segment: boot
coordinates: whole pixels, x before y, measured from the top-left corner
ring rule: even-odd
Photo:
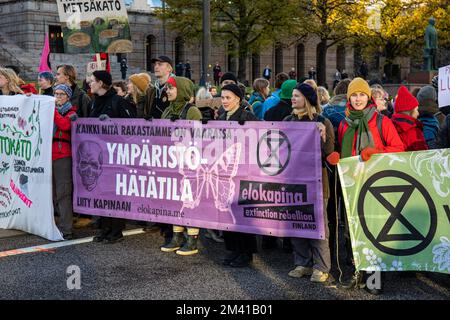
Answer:
[[[176,254],[184,256],[193,255],[198,253],[197,243],[198,241],[198,235],[188,235],[187,240],[183,246],[178,250],[177,249]]]
[[[179,249],[183,243],[184,241],[184,236],[183,232],[174,232],[171,241],[167,244],[160,247],[161,251],[166,252],[173,252]]]

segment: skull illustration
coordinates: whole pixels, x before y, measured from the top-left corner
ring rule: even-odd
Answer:
[[[96,188],[98,179],[102,172],[103,157],[100,145],[95,142],[91,141],[85,141],[80,144],[77,151],[77,171],[81,178],[83,186],[89,191],[91,191]]]

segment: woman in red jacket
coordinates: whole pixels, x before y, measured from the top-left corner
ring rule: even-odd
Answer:
[[[70,99],[72,95],[72,91],[70,87],[66,85],[57,85],[54,89],[54,95],[56,100],[55,104],[54,121],[54,132],[52,146],[52,161],[54,194],[54,203],[60,216],[59,224],[58,226],[63,235],[66,240],[72,239],[72,221],[73,217],[72,194],[73,187],[72,176],[71,130],[71,120],[76,114],[76,107],[71,104]]]
[[[395,114],[392,117],[392,121],[400,137],[404,144],[406,151],[414,151],[429,150],[424,136],[422,123],[417,119],[419,115],[419,105],[418,101],[408,90],[405,86],[401,86],[398,92],[394,107]]]
[[[343,158],[360,155],[363,161],[369,160],[372,154],[381,153],[401,152],[405,151],[404,146],[391,120],[387,117],[383,116],[377,112],[376,104],[371,99],[371,91],[367,82],[361,78],[355,78],[350,84],[348,89],[347,96],[348,100],[346,112],[346,117],[340,124],[338,130],[338,139],[341,151],[340,157]]]
[[[340,157],[343,158],[360,155],[363,161],[368,161],[373,154],[380,153],[400,152],[404,151],[404,146],[392,122],[389,118],[378,113],[376,105],[371,98],[371,91],[367,82],[361,78],[355,78],[349,85],[347,93],[348,102],[346,108],[346,116],[339,125],[338,132],[338,139],[340,147]],[[355,274],[350,282],[344,288],[349,289],[363,287],[372,294],[380,294],[382,289],[369,289],[363,284],[366,280],[366,276],[365,272]],[[332,164],[336,164],[339,158],[339,154],[333,152],[327,159]]]

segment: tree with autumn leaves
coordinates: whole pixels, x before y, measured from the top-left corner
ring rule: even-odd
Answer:
[[[280,42],[290,42],[314,36],[319,42],[317,49],[317,68],[319,85],[326,82],[326,74],[327,52],[330,47],[342,44],[358,44],[366,56],[370,57],[376,52],[384,56],[387,64],[392,64],[397,56],[417,56],[423,46],[425,29],[430,16],[434,15],[437,21],[436,27],[439,33],[439,44],[443,46],[448,45],[450,33],[450,0],[365,0],[361,1],[351,0],[288,0],[284,1],[262,0],[255,1],[243,0],[211,0],[212,38],[216,45],[223,45],[236,49],[228,54],[238,56],[238,77],[241,81],[245,78],[247,57]],[[166,18],[169,28],[182,34],[186,41],[200,42],[202,33],[202,0],[166,0],[167,7],[164,13],[160,9],[156,14],[161,18]]]

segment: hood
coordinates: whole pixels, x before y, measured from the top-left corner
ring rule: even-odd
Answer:
[[[410,116],[402,114],[394,114],[391,119],[395,126],[399,134],[403,133],[416,128],[422,129],[422,124],[416,119]]]

